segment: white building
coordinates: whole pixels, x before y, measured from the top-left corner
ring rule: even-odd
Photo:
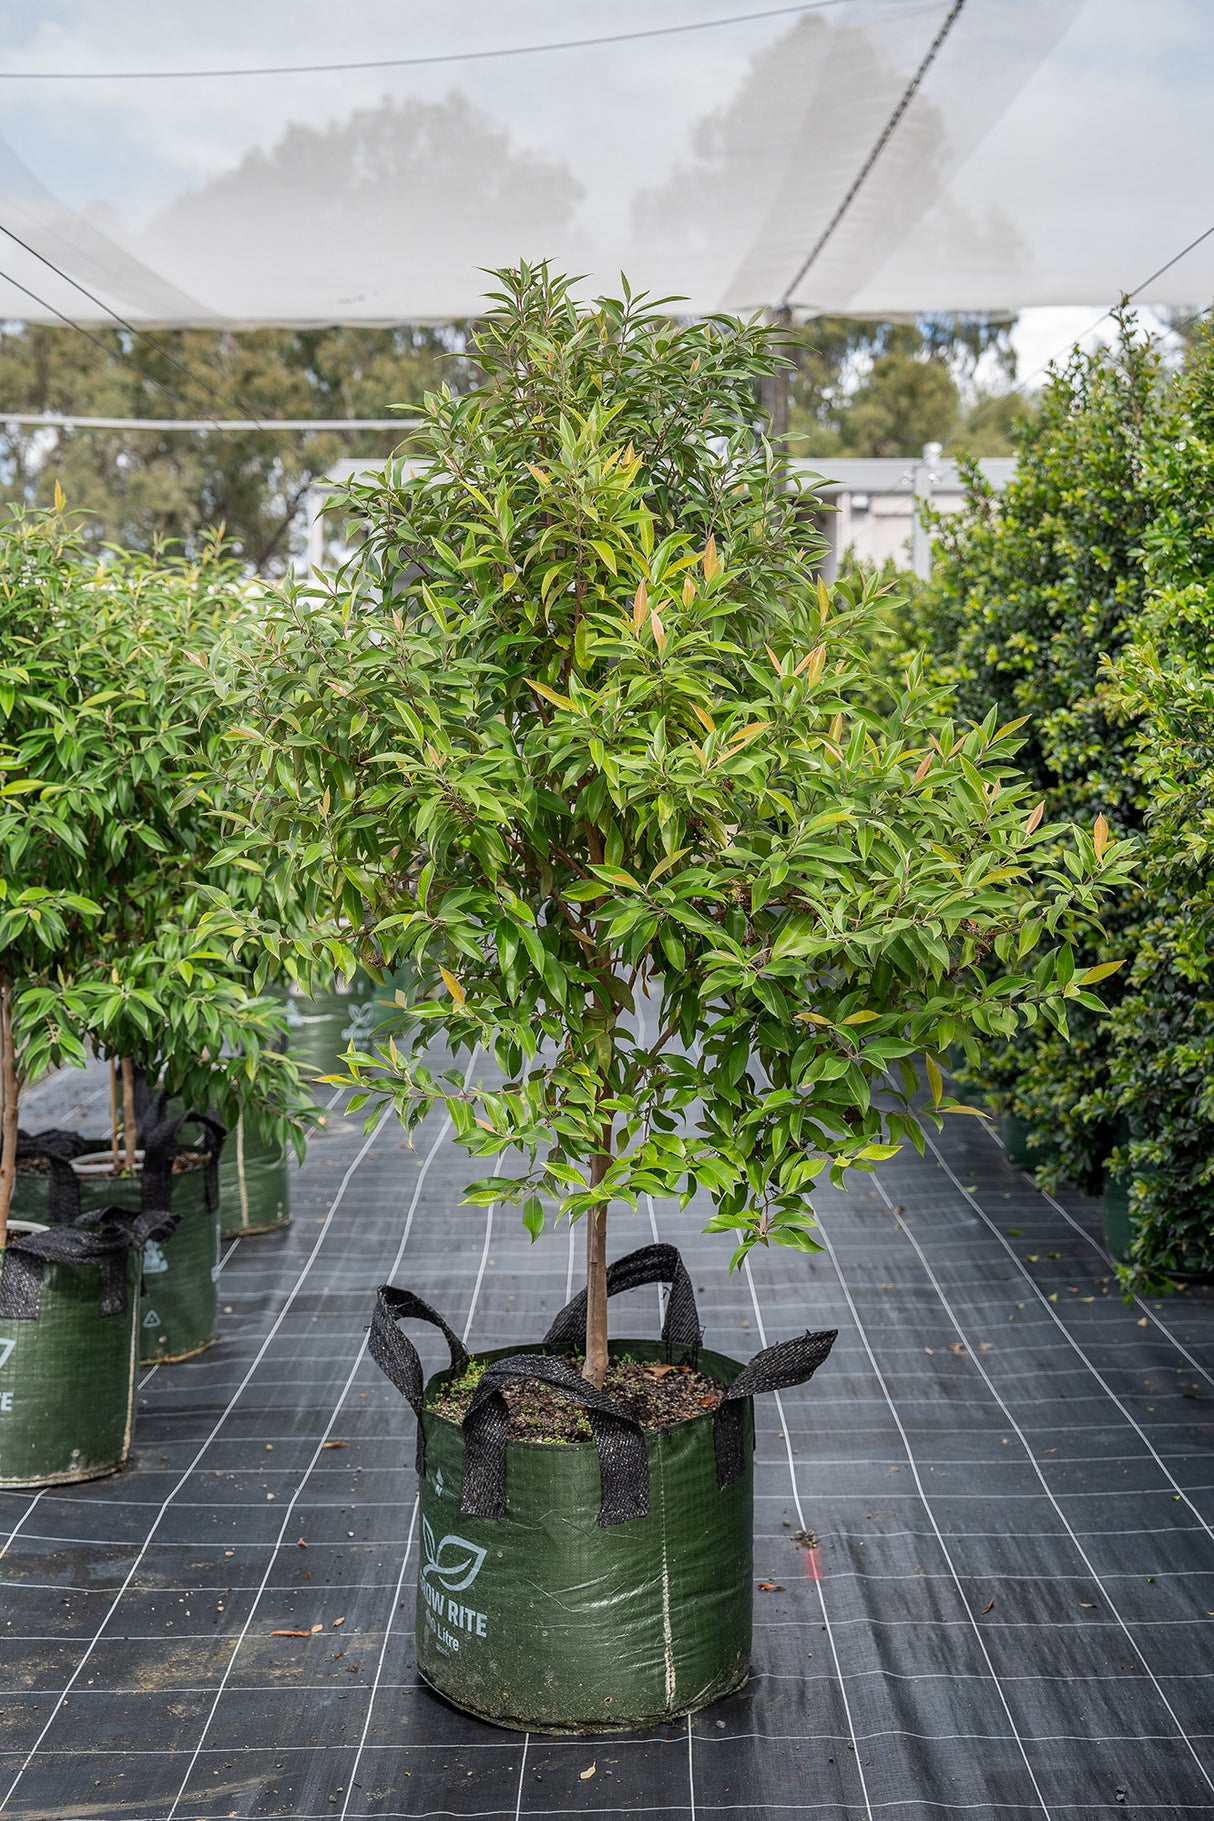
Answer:
[[[808,478],[826,510],[813,516],[830,549],[822,569],[826,580],[833,580],[848,549],[859,559],[879,567],[888,561],[926,576],[930,563],[930,543],[918,520],[916,504],[930,498],[933,508],[945,513],[959,510],[965,498],[958,464],[942,458],[939,444],[928,444],[922,461],[905,458],[838,458],[794,461],[791,465],[800,476]],[[1015,458],[987,458],[977,464],[994,491],[1001,493],[1016,470]]]

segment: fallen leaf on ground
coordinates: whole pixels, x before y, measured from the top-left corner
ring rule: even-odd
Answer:
[[[993,1597],[982,1610],[983,1615],[988,1614],[994,1607],[996,1602]]]
[[[672,1365],[658,1363],[644,1366],[643,1371],[646,1376],[660,1379],[672,1373],[675,1369]]]
[[[343,1625],[345,1621],[345,1616],[343,1615],[336,1618],[332,1623],[334,1627],[337,1627]]]
[[[593,1763],[579,1774],[579,1779],[584,1781],[593,1777],[596,1773],[597,1767],[597,1763]]]
[[[322,1443],[322,1449],[336,1449],[348,1447],[348,1443],[342,1440],[332,1440]]]
[[[818,1540],[813,1530],[803,1529],[794,1532],[793,1541],[802,1547],[812,1549],[818,1547]]]
[[[1087,1609],[1095,1609],[1096,1602],[1079,1602],[1080,1606]]]
[[[323,1631],[323,1623],[316,1623],[311,1628],[311,1634],[314,1634]]]
[[[784,1587],[769,1581],[760,1581],[758,1584],[759,1590],[764,1592],[785,1591]]]
[[[311,1632],[305,1630],[283,1629],[276,1629],[271,1631],[270,1636],[302,1637],[305,1638],[312,1636]]]
[[[934,1355],[934,1349],[925,1346],[924,1350],[925,1354],[930,1355]]]

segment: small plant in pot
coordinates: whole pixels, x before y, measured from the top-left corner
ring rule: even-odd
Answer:
[[[769,330],[725,320],[680,326],[626,294],[582,312],[546,269],[507,272],[478,344],[490,384],[469,399],[427,399],[432,473],[354,487],[347,502],[368,527],[368,543],[333,582],[272,614],[248,678],[243,748],[260,754],[241,851],[276,853],[295,868],[315,933],[305,958],[417,968],[394,1043],[354,1062],[363,1101],[390,1098],[410,1126],[438,1105],[473,1158],[521,1155],[522,1169],[480,1178],[469,1200],[517,1203],[534,1239],[552,1218],[585,1221],[587,1287],[530,1350],[469,1358],[438,1315],[407,1290],[382,1289],[371,1348],[420,1417],[422,1563],[417,1632],[421,1673],[452,1701],[500,1724],[556,1729],[658,1723],[727,1692],[746,1677],[750,1652],[752,1395],[806,1379],[834,1336],[805,1334],[742,1364],[702,1350],[690,1285],[673,1247],[648,1247],[609,1264],[608,1213],[646,1195],[713,1200],[709,1230],[733,1235],[735,1266],[756,1246],[815,1252],[809,1196],[817,1177],[870,1169],[947,1112],[942,1053],[1093,997],[1050,936],[1059,918],[1092,913],[1122,856],[1081,830],[1054,871],[1036,869],[1041,819],[1014,769],[1015,730],[942,723],[915,667],[883,715],[865,649],[873,596],[828,593],[812,577],[820,546],[752,416],[755,382],[779,364]],[[662,1343],[608,1339],[608,1296],[656,1278],[672,1285]],[[428,1386],[402,1320],[438,1323],[452,1361]],[[470,1065],[443,1071],[422,1053],[439,1036]]]

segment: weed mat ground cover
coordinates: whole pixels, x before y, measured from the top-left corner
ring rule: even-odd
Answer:
[[[900,1157],[849,1193],[821,1195],[822,1255],[756,1254],[752,1271],[726,1277],[728,1242],[698,1234],[705,1211],[657,1205],[614,1221],[615,1255],[657,1236],[684,1249],[711,1347],[741,1357],[805,1328],[840,1327],[832,1359],[812,1386],[758,1402],[755,1674],[742,1694],[663,1731],[586,1741],[505,1735],[446,1708],[416,1681],[411,1647],[418,1546],[411,1418],[364,1352],[373,1288],[387,1278],[414,1288],[480,1347],[533,1343],[576,1285],[581,1256],[562,1230],[530,1246],[513,1213],[458,1207],[468,1166],[437,1119],[409,1146],[391,1121],[369,1136],[335,1110],[294,1181],[294,1227],[224,1248],[220,1344],[197,1359],[144,1374],[135,1466],[108,1482],[0,1498],[0,1813],[32,1821],[218,1821],[218,1817],[371,1818],[572,1816],[975,1817],[980,1821],[1134,1813],[1151,1821],[1214,1811],[1214,1301],[1207,1291],[1125,1305],[1097,1243],[1091,1205],[1041,1197],[972,1120],[957,1120],[927,1158]],[[617,1333],[656,1334],[659,1292],[644,1290],[612,1312]],[[439,1367],[442,1343],[417,1333],[428,1366]],[[39,1123],[62,1123],[49,1083]]]

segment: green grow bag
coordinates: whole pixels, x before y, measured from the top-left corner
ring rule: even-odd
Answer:
[[[538,1352],[499,1350],[476,1356],[488,1364],[461,1427],[427,1407],[436,1391],[468,1368],[468,1354],[441,1317],[418,1297],[386,1285],[379,1292],[370,1338],[370,1353],[418,1414],[421,1562],[417,1597],[416,1658],[421,1676],[450,1703],[496,1725],[558,1733],[655,1726],[704,1706],[740,1687],[749,1675],[753,1584],[753,1393],[804,1382],[828,1355],[835,1333],[807,1335],[768,1349],[746,1365],[702,1349],[692,1289],[676,1248],[655,1244],[618,1261],[608,1272],[608,1294],[659,1281],[672,1285],[662,1342],[616,1341],[611,1353],[671,1361],[675,1350],[729,1387],[716,1411],[646,1432],[605,1394],[591,1389],[561,1356],[585,1329],[585,1292],[556,1319]],[[580,1444],[508,1441],[503,1384],[538,1378],[585,1408],[595,1440]],[[396,1324],[403,1318],[425,1319],[441,1329],[451,1351],[451,1367],[424,1387],[418,1354]]]
[[[1002,1123],[1003,1145],[1007,1162],[1014,1168],[1032,1171],[1049,1161],[1050,1153],[1048,1146],[1030,1141],[1030,1125],[1028,1121],[1015,1115],[1004,1115]]]
[[[318,1078],[341,1072],[341,1057],[350,1044],[365,1050],[373,1041],[377,1025],[385,1019],[393,1000],[393,987],[379,987],[366,974],[358,973],[344,988],[306,998],[290,992],[286,1000],[289,1048],[307,1075]]]
[[[281,1140],[270,1143],[256,1137],[241,1118],[226,1139],[220,1161],[220,1235],[224,1240],[286,1228],[290,1223],[290,1175],[287,1147]]]
[[[1103,1231],[1106,1248],[1115,1262],[1124,1263],[1128,1261],[1132,1237],[1132,1228],[1129,1209],[1129,1200],[1132,1178],[1117,1172],[1106,1172],[1102,1192]]]
[[[48,1220],[53,1225],[72,1224],[81,1213],[95,1213],[106,1206],[160,1217],[150,1223],[144,1261],[144,1289],[140,1304],[140,1364],[186,1358],[213,1344],[216,1334],[219,1245],[219,1160],[225,1134],[223,1126],[208,1115],[167,1112],[163,1094],[154,1101],[141,1127],[142,1148],[134,1175],[112,1176],[108,1143],[81,1151],[76,1147],[89,1143],[76,1135],[46,1134],[27,1140],[18,1157],[18,1201],[24,1216]]]
[[[149,1220],[108,1208],[69,1227],[9,1221],[9,1243],[0,1253],[0,1488],[19,1488],[88,1480],[117,1470],[129,1456],[134,1414],[141,1253]]]

